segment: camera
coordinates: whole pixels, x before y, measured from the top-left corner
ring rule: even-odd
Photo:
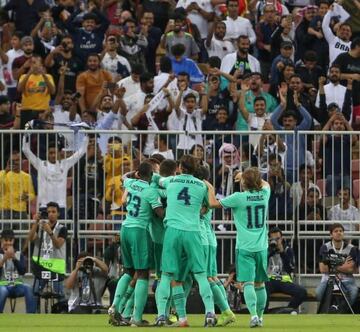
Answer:
[[[80,268],[81,271],[88,274],[92,273],[94,266],[94,262],[92,258],[90,257],[88,257],[83,260],[82,265]]]
[[[329,266],[331,270],[332,269],[333,269],[344,264],[346,260],[347,256],[346,254],[336,253],[334,250],[330,249],[323,259],[323,263]]]
[[[279,251],[277,243],[278,239],[274,238],[270,238],[272,239],[269,239],[269,255],[273,255],[277,253]]]
[[[47,209],[42,209],[38,212],[40,212],[40,219],[44,220],[48,219],[48,214]]]

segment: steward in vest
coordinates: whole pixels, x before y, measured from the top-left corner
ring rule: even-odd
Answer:
[[[37,214],[35,222],[32,226],[28,236],[29,240],[34,243],[34,246],[32,254],[32,271],[35,277],[35,294],[43,288],[49,280],[56,280],[53,285],[54,289],[52,291],[59,294],[63,292],[63,287],[62,283],[66,270],[66,246],[67,228],[58,222],[60,208],[58,204],[54,202],[48,202],[46,213]],[[36,280],[39,282],[37,286]]]
[[[36,307],[32,289],[30,286],[23,283],[21,276],[25,274],[26,270],[25,258],[22,253],[14,250],[14,232],[10,229],[6,229],[2,231],[1,237],[0,260],[0,313],[2,313],[7,299],[8,297],[15,298],[25,296],[26,312],[29,313],[35,313]]]

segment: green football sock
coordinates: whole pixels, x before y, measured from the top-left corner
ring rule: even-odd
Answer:
[[[131,280],[132,280],[132,276],[129,276],[131,275],[125,273],[118,281],[115,293],[114,298],[112,305],[115,306],[117,312],[119,312],[118,309],[120,302]]]
[[[170,297],[170,291],[172,278],[170,275],[162,273],[161,279],[159,284],[156,290],[157,295],[156,293],[157,306],[158,316],[162,316],[160,315],[166,316],[166,309],[167,303]]]
[[[134,319],[137,323],[138,322],[142,321],[142,317],[145,306],[148,298],[148,294],[149,280],[147,279],[138,279],[136,283],[135,289],[134,292],[135,297],[134,302]]]
[[[230,308],[227,301],[225,300],[221,291],[217,284],[214,282],[210,282],[210,284],[211,290],[213,294],[214,302],[218,307],[222,313]]]
[[[187,277],[186,277],[183,287],[186,300],[191,290],[193,284],[193,280],[190,274],[189,273]]]
[[[182,318],[186,318],[186,303],[184,291],[182,286],[174,286],[176,287],[172,287],[172,297],[174,301],[176,311],[180,319]]]
[[[261,286],[263,287],[255,288],[255,289],[257,300],[257,313],[259,318],[261,318],[262,317],[266,306],[267,298],[267,294],[265,286]]]
[[[213,313],[215,312],[214,307],[214,302],[213,297],[209,283],[206,276],[205,272],[201,272],[203,273],[198,273],[194,274],[195,279],[197,282],[199,286],[199,291],[203,301],[205,308],[205,312],[208,313]]]
[[[228,302],[227,294],[225,288],[223,284],[220,280],[218,280],[215,282],[216,284],[219,288],[226,302]]]
[[[125,318],[131,318],[133,316],[134,306],[134,302],[135,294],[134,291],[128,300],[125,307],[124,311],[122,312],[122,316]]]
[[[127,302],[134,292],[134,290],[135,288],[129,285],[123,297],[122,298],[118,307],[118,312],[121,313],[124,309],[126,305]]]
[[[251,317],[257,316],[257,300],[254,284],[250,283],[245,283],[244,288],[244,296],[247,307],[250,313]]]

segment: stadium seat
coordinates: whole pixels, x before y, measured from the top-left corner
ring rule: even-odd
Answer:
[[[322,197],[326,197],[327,196],[326,191],[326,180],[324,179],[320,179],[316,181],[316,183],[320,190]]]
[[[360,183],[360,179],[357,179],[353,181],[353,195],[355,200],[358,200],[359,198]]]
[[[358,159],[354,160],[352,160],[352,179],[355,180],[360,178],[360,160]]]

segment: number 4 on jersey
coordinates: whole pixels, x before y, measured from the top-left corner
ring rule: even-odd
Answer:
[[[185,205],[191,205],[190,200],[191,196],[190,198],[188,191],[188,187],[184,187],[178,194],[177,199],[179,200],[183,200]]]

